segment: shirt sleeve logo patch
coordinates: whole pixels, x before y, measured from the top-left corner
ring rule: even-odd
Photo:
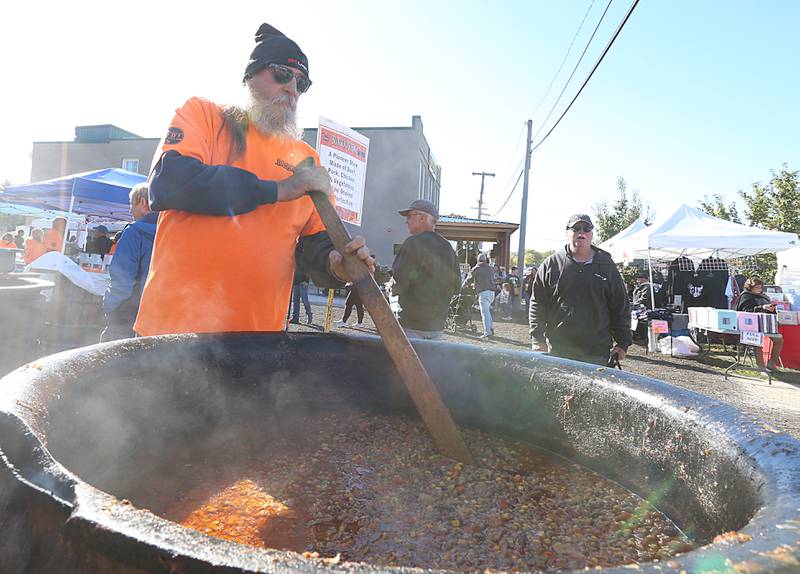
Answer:
[[[184,133],[182,129],[177,127],[171,126],[168,130],[167,134],[165,138],[165,144],[170,145],[174,145],[180,143],[184,138]]]

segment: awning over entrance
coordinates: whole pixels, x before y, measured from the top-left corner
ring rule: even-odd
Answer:
[[[449,216],[440,216],[436,224],[436,231],[445,238],[452,241],[470,241],[493,242],[497,244],[497,261],[508,270],[510,263],[511,236],[518,228],[520,224],[514,223]]]

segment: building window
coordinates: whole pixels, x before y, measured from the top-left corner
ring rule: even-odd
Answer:
[[[139,159],[122,159],[122,169],[136,173],[138,173],[139,167]]]

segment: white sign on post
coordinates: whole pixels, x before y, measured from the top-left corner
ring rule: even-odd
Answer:
[[[335,209],[343,221],[359,226],[361,225],[369,142],[368,138],[350,129],[320,116],[317,143],[317,149],[321,165],[328,169],[336,201]]]
[[[759,347],[763,346],[763,333],[758,332],[742,331],[740,334],[740,343],[746,345],[755,346]]]

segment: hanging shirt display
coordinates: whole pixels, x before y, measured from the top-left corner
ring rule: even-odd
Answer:
[[[676,295],[683,297],[685,304],[687,285],[692,279],[695,270],[693,261],[686,257],[680,257],[670,262],[668,269],[667,281],[665,286],[667,290],[667,296],[669,301],[674,302]]]
[[[726,310],[729,306],[729,301],[726,295],[729,273],[727,264],[724,260],[716,258],[703,259],[697,269],[704,287],[704,296],[707,306]]]

